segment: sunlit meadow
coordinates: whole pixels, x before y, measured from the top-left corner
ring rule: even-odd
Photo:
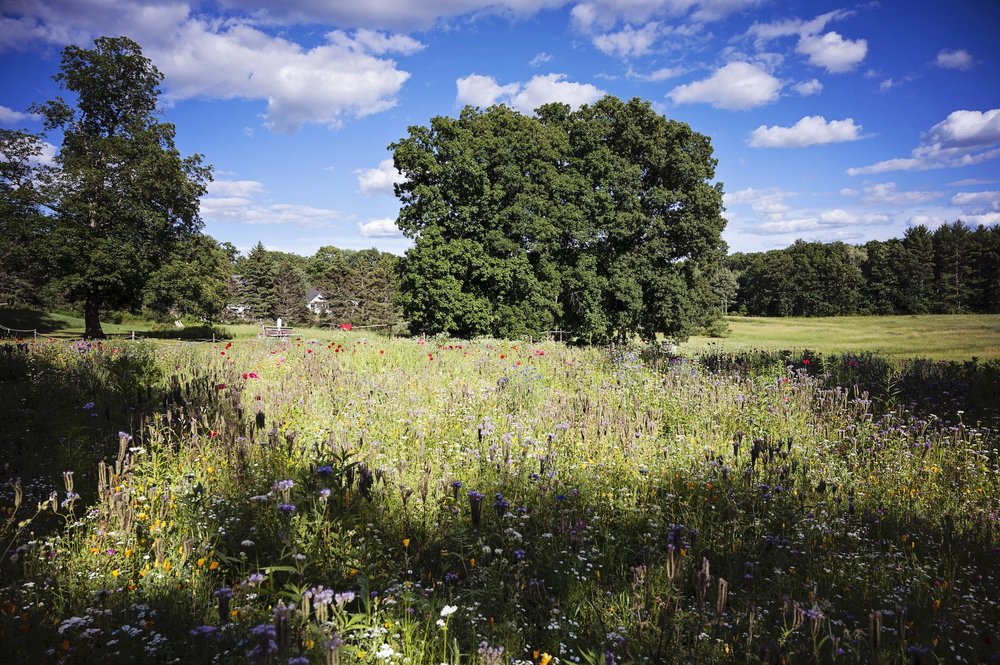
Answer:
[[[212,344],[42,342],[0,346],[0,434],[9,484],[2,498],[0,642],[20,662],[481,663],[490,664],[754,662],[991,662],[1000,655],[1000,461],[995,426],[997,366],[894,365],[870,355],[823,358],[806,353],[671,359],[646,349],[575,349],[551,343],[393,339],[344,332],[319,340],[242,340]]]

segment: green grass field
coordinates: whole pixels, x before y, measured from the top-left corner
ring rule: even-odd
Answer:
[[[789,349],[807,349],[824,354],[869,351],[895,359],[924,358],[943,360],[1000,359],[1000,315],[921,315],[915,316],[830,317],[820,318],[797,317],[779,318],[751,317],[728,317],[731,333],[725,338],[692,337],[679,348],[683,355],[694,355],[707,350],[738,351],[754,349],[774,350]],[[103,323],[107,335],[129,336],[134,330],[137,337],[153,337],[163,339],[211,339],[213,330],[219,338],[250,339],[260,334],[260,326],[248,324],[179,329],[172,326],[143,321],[127,321],[120,324]],[[9,328],[36,329],[40,334],[62,339],[76,339],[83,335],[84,323],[82,318],[28,310],[0,308],[0,324]],[[333,330],[297,327],[296,332],[309,339],[329,339]]]
[[[731,334],[724,338],[693,337],[679,348],[682,354],[691,355],[709,349],[732,351],[755,349],[807,349],[822,353],[835,353],[870,351],[892,358],[901,359],[918,357],[943,360],[990,359],[1000,359],[1000,315],[919,315],[910,316],[836,317],[814,318],[799,317],[779,318],[749,317],[728,317]]]

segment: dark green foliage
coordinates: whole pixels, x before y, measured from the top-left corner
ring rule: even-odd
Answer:
[[[75,108],[58,98],[32,108],[44,116],[46,129],[62,131],[62,145],[56,158],[57,170],[45,203],[52,213],[44,219],[49,227],[46,251],[56,283],[72,297],[85,303],[86,334],[92,337],[103,336],[98,315],[103,308],[136,307],[141,303],[143,286],[178,242],[200,231],[199,199],[211,174],[198,155],[182,158],[174,146],[174,126],[155,119],[161,74],[130,38],[98,38],[91,50],[70,46],[63,50],[61,70],[54,78],[76,97]]]
[[[45,264],[33,249],[44,236],[45,222],[41,207],[45,194],[39,189],[48,173],[36,165],[42,151],[41,138],[25,132],[0,129],[0,302],[12,305],[33,304],[37,295],[38,285],[44,280]]]
[[[504,336],[539,335],[550,329],[562,329],[579,339],[598,341],[623,340],[636,334],[650,340],[660,333],[680,338],[719,316],[721,300],[715,287],[724,251],[722,240],[721,185],[711,185],[715,163],[708,138],[654,113],[648,103],[607,98],[572,113],[567,105],[551,104],[539,108],[537,117],[527,117],[500,105],[483,111],[466,107],[458,118],[435,117],[428,127],[411,127],[408,137],[393,145],[396,166],[408,179],[396,189],[403,203],[398,226],[417,243],[401,262],[401,304],[414,332]]]
[[[327,246],[320,248],[308,261],[306,273],[312,285],[323,294],[328,309],[323,316],[333,323],[350,323],[354,325],[379,325],[397,323],[401,317],[394,303],[398,279],[396,273],[398,257],[373,249],[359,250],[348,250]]]
[[[217,319],[229,298],[229,280],[233,270],[229,257],[214,239],[207,235],[197,234],[179,243],[165,263],[150,276],[143,292],[143,306],[154,314],[175,318],[190,317],[207,320]]]
[[[277,263],[271,252],[267,251],[259,241],[251,250],[247,256],[238,260],[233,279],[233,296],[236,303],[247,307],[246,315],[254,319],[275,318],[276,303],[275,280],[277,273]]]
[[[734,309],[744,314],[762,316],[821,316],[867,314],[904,314],[986,312],[1000,312],[1000,231],[996,226],[972,228],[957,220],[932,232],[922,225],[908,228],[902,240],[871,241],[860,247],[838,243],[797,242],[785,249],[752,254],[735,254],[727,258],[727,267],[738,275],[739,291]]]

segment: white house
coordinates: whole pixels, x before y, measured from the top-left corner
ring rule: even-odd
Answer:
[[[326,300],[324,295],[316,288],[311,288],[307,295],[307,308],[312,313],[318,315],[328,313],[329,309],[329,305]]]

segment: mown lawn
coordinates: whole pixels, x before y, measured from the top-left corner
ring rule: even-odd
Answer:
[[[684,355],[694,355],[705,350],[738,351],[750,349],[807,349],[825,354],[869,351],[897,359],[920,357],[941,360],[965,360],[975,357],[983,360],[1000,358],[1000,315],[916,315],[912,316],[844,317],[809,318],[805,317],[772,318],[760,317],[728,317],[731,335],[721,339],[694,337],[680,347]]]

